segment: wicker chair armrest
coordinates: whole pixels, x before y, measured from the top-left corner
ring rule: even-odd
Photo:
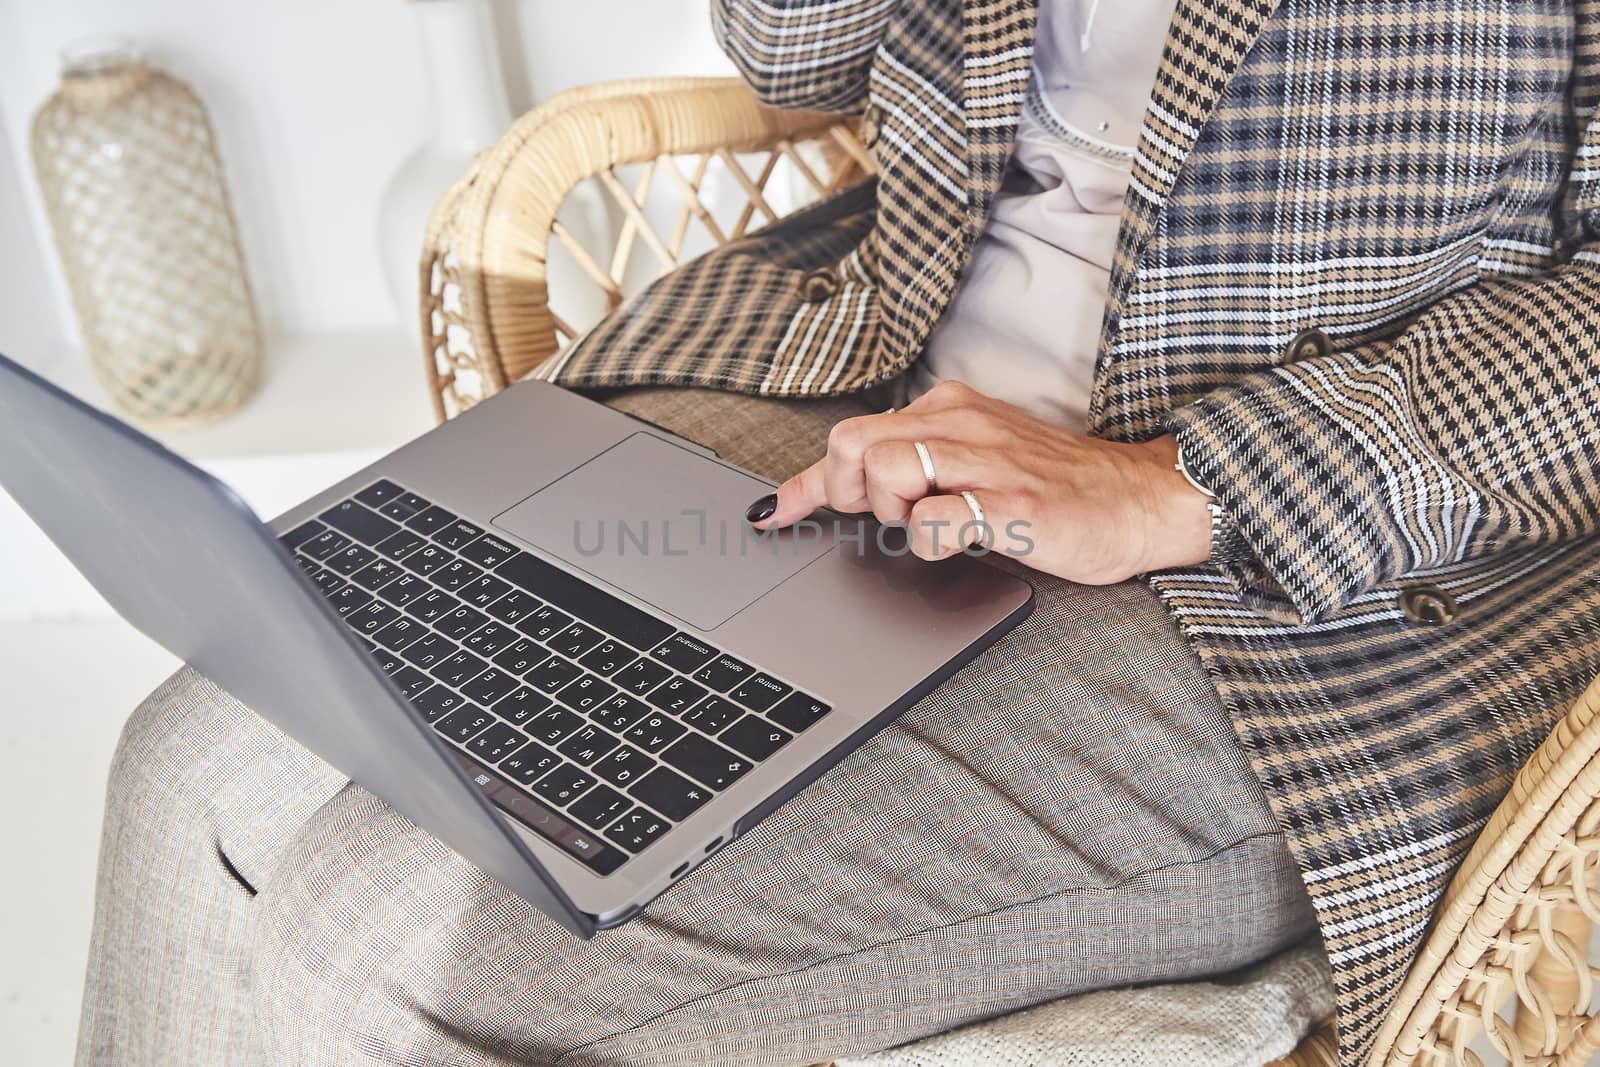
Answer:
[[[1378,1037],[1371,1063],[1468,1063],[1465,1044],[1487,1028],[1491,1041],[1517,1061],[1581,1065],[1600,1050],[1600,1028],[1590,1011],[1589,928],[1600,918],[1600,695],[1599,678],[1579,698],[1518,773],[1508,793],[1486,824],[1450,885],[1425,946],[1413,966]],[[1515,1029],[1493,1016],[1514,995],[1519,1013]]]
[[[763,107],[742,81],[731,78],[630,79],[566,91],[523,116],[442,198],[428,222],[420,267],[421,325],[436,412],[441,419],[519,379],[558,351],[562,324],[550,307],[546,282],[547,252],[558,209],[575,187],[594,177],[620,191],[612,168],[686,154],[717,154],[731,161],[731,153],[771,150],[792,154],[795,142],[825,140],[858,174],[870,170],[871,158],[849,132],[853,124],[837,115]],[[586,264],[598,272],[597,256]]]

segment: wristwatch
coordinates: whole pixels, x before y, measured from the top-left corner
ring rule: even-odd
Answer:
[[[1216,493],[1201,481],[1189,463],[1181,443],[1179,443],[1177,451],[1177,459],[1175,468],[1193,488],[1208,498],[1215,501]]]
[[[1200,479],[1193,469],[1180,442],[1177,449],[1177,458],[1175,468],[1193,488],[1207,498],[1207,506],[1210,516],[1210,527],[1211,557],[1213,561],[1218,560],[1218,551],[1223,543],[1224,527],[1223,508],[1217,501],[1215,492]]]

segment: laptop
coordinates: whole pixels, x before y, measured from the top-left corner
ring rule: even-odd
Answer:
[[[827,512],[776,536],[749,530],[742,513],[772,485],[692,442],[546,382],[518,383],[265,524],[229,488],[151,439],[0,356],[0,483],[122,616],[212,681],[581,938],[621,924],[843,758],[1028,614],[1033,594],[1027,582],[965,554],[933,565],[914,558],[884,528]]]

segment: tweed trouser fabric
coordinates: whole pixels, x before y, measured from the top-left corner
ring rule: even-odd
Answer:
[[[1029,620],[815,784],[621,928],[579,941],[194,674],[179,673],[133,716],[113,766],[79,1054],[81,1064],[786,1064],[875,1050],[1076,991],[1224,973],[1302,940],[1316,925],[1296,867],[1203,670],[1150,590],[1134,582],[1096,590],[1038,578],[1038,606]],[[808,405],[673,390],[630,393],[612,402],[717,448],[728,459],[778,477],[818,456],[831,422],[860,409],[840,400]]]

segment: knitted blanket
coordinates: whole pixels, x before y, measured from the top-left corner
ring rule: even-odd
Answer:
[[[838,1061],[838,1067],[1214,1067],[1257,1067],[1286,1055],[1334,1009],[1327,959],[1315,939],[1250,968],[1209,981],[1094,992],[1070,997],[974,1024],[863,1058]]]

